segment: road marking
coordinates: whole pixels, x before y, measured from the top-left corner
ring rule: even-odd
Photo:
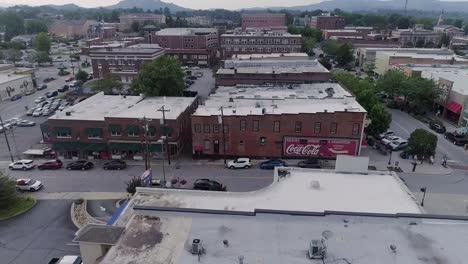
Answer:
[[[79,246],[79,243],[68,243],[65,245],[70,246]]]

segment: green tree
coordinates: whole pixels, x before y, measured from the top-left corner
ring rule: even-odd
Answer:
[[[368,117],[371,121],[370,125],[367,128],[367,133],[375,136],[380,134],[386,131],[390,126],[391,120],[392,122],[392,117],[391,115],[385,107],[380,103],[375,103],[372,107],[369,113]]]
[[[441,46],[448,47],[450,43],[450,39],[448,35],[445,32],[441,37],[439,45]]]
[[[339,66],[345,66],[352,62],[354,58],[352,47],[352,44],[348,43],[344,43],[346,44],[342,44],[338,49],[336,55],[336,60]]]
[[[453,22],[453,26],[457,27],[461,29],[463,26],[463,20],[459,19],[457,19]]]
[[[331,70],[332,68],[332,64],[325,58],[320,58],[319,61],[327,70]]]
[[[417,48],[423,48],[425,43],[424,40],[420,39],[416,41],[415,46]]]
[[[131,89],[133,94],[138,94],[142,93],[148,96],[181,96],[185,87],[184,80],[184,72],[182,71],[180,63],[172,56],[163,56],[153,61],[143,64],[139,71],[138,77],[131,83]]]
[[[301,32],[301,30],[295,26],[293,25],[289,25],[288,28],[288,33],[293,34],[300,34]]]
[[[440,98],[441,90],[432,79],[428,79],[419,77],[410,77],[407,81],[407,87],[409,87],[407,95],[407,101],[409,102],[410,110],[411,110],[418,114],[424,113],[426,109],[430,109],[433,105],[435,99]]]
[[[24,26],[24,19],[17,14],[16,12],[12,11],[3,11],[5,12],[0,12],[0,26],[4,27],[5,33],[5,40],[9,42],[12,37],[22,34],[24,34],[25,31]]]
[[[48,32],[48,30],[47,26],[43,21],[37,20],[27,20],[25,24],[25,30],[26,34],[36,34],[42,32]]]
[[[140,26],[139,22],[135,21],[131,24],[131,28],[130,26],[132,32],[139,32],[140,30]]]
[[[378,79],[376,87],[378,91],[382,91],[389,95],[390,98],[394,98],[403,94],[406,94],[407,86],[407,76],[402,72],[398,70],[389,70],[383,75]]]
[[[52,59],[47,52],[41,51],[40,52],[36,52],[34,56],[34,60],[40,65],[43,63],[48,63],[52,62]]]
[[[310,56],[315,56],[314,49],[316,46],[316,40],[314,38],[310,37],[306,38],[304,38],[304,45],[303,43],[304,51]]]
[[[47,33],[42,32],[36,35],[35,43],[35,47],[38,52],[44,52],[49,53],[51,46],[51,40]]]
[[[96,80],[92,83],[91,88],[94,92],[104,92],[104,94],[113,94],[115,90],[116,91],[120,93],[121,92],[123,87],[122,83],[120,79],[117,75],[111,74],[107,74],[101,79]]]
[[[142,186],[142,182],[140,177],[135,176],[130,180],[126,182],[126,190],[129,194],[133,194],[132,195],[136,193],[136,188]]]
[[[435,154],[436,149],[438,140],[436,135],[424,129],[416,129],[410,136],[408,140],[408,149],[405,151],[411,155],[416,155],[421,158],[422,157],[427,158]]]
[[[82,82],[83,83],[85,83],[88,79],[89,74],[85,71],[80,69],[75,75],[75,79]]]
[[[16,199],[18,198],[16,190],[16,183],[10,178],[0,173],[0,209],[9,207],[11,204],[15,203]]]
[[[411,21],[409,17],[400,17],[397,21],[397,28],[402,29],[407,29],[411,27],[412,25]]]
[[[7,50],[6,55],[6,59],[9,61],[14,63],[20,61],[22,57],[22,52],[19,50],[13,49],[9,49],[11,50]]]

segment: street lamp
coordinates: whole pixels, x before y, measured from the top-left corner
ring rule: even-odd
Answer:
[[[423,207],[424,205],[424,201],[426,196],[427,188],[428,187],[423,187],[419,189],[421,190],[419,191],[423,192],[423,195],[422,200],[420,205]]]
[[[392,162],[392,154],[393,152],[391,148],[389,151],[390,156],[389,154],[389,158],[388,165],[390,166]]]
[[[223,155],[224,163],[226,166],[227,161],[226,160],[226,141],[224,120],[224,116],[223,107],[220,108],[221,114],[221,126],[223,141]]]

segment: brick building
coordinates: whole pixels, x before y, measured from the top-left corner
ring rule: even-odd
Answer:
[[[303,83],[322,82],[330,80],[331,76],[329,71],[316,60],[302,59],[285,59],[286,56],[280,56],[283,54],[270,54],[267,58],[259,57],[254,53],[250,60],[234,59],[225,61],[224,68],[219,69],[216,74],[216,86],[234,86],[240,84],[254,84],[258,85],[276,83],[290,84],[297,83]],[[277,55],[277,60],[272,56]]]
[[[243,31],[249,28],[268,28],[274,30],[287,30],[286,23],[286,14],[274,13],[242,13],[241,16],[241,26]]]
[[[417,47],[421,48],[423,47],[430,48],[434,48],[440,44],[441,36],[442,38],[443,33],[430,30],[423,29],[419,24],[413,28],[409,29],[399,29],[392,32],[392,38],[398,39],[400,43],[403,47]]]
[[[94,49],[90,49],[89,52],[94,75],[97,78],[101,78],[108,73],[112,73],[118,75],[124,83],[129,83],[138,75],[138,71],[141,65],[145,62],[154,60],[165,54],[164,49],[155,44],[137,44],[129,47],[111,48],[112,47]]]
[[[103,23],[98,23],[100,24],[96,24],[90,25],[90,26],[87,33],[87,37],[90,38],[95,38],[110,39],[116,37],[117,33],[117,29],[116,27],[108,26],[104,26]]]
[[[166,54],[177,56],[181,63],[195,65],[211,65],[216,59],[217,50],[219,45],[218,31],[213,28],[167,28],[156,32],[152,31],[147,31],[146,38],[148,43],[154,43],[158,44],[165,49]]]
[[[302,36],[293,34],[267,31],[257,31],[255,32],[236,32],[232,34],[225,34],[221,35],[221,56],[224,58],[228,58],[236,54],[247,54],[292,53],[302,52]]]
[[[216,93],[211,95],[197,110],[191,117],[193,153],[194,157],[221,157],[226,149],[226,156],[233,157],[239,156],[296,158],[317,157],[334,158],[337,154],[359,155],[366,112],[355,100],[352,96],[337,83],[321,83],[286,86],[269,86],[257,87],[249,86],[219,87]]]
[[[332,16],[328,14],[324,14],[320,16],[313,16],[311,19],[311,27],[315,29],[324,30],[342,29],[344,28],[346,24],[345,22],[345,18],[341,16]]]
[[[144,148],[146,144],[155,157],[161,157],[162,144],[161,136],[166,135],[170,155],[176,156],[186,147],[190,148],[191,135],[190,116],[197,107],[197,99],[192,97],[153,97],[105,95],[101,92],[64,111],[58,112],[48,119],[48,123],[51,141],[60,158],[116,158],[141,159]],[[162,122],[163,112],[159,110],[164,106],[165,123]]]
[[[142,25],[146,24],[146,23],[150,24],[154,24],[158,25],[167,23],[166,22],[166,16],[162,14],[140,13],[136,13],[132,14],[127,14],[119,16],[120,24],[119,30],[123,31],[131,29],[131,25],[136,22]]]
[[[353,29],[334,29],[332,30],[322,30],[322,34],[324,39],[327,40],[334,37],[347,37],[364,38],[366,37],[368,33],[366,32],[360,31]]]
[[[62,38],[73,39],[78,38],[82,38],[87,36],[89,28],[94,25],[98,25],[99,23],[93,20],[55,20],[49,28],[48,31],[50,35],[55,37]]]

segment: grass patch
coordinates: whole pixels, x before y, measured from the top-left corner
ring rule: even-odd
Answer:
[[[0,209],[0,220],[14,216],[27,210],[31,208],[35,205],[36,202],[34,198],[28,197],[18,197],[17,201],[16,202],[11,204],[9,207]]]

